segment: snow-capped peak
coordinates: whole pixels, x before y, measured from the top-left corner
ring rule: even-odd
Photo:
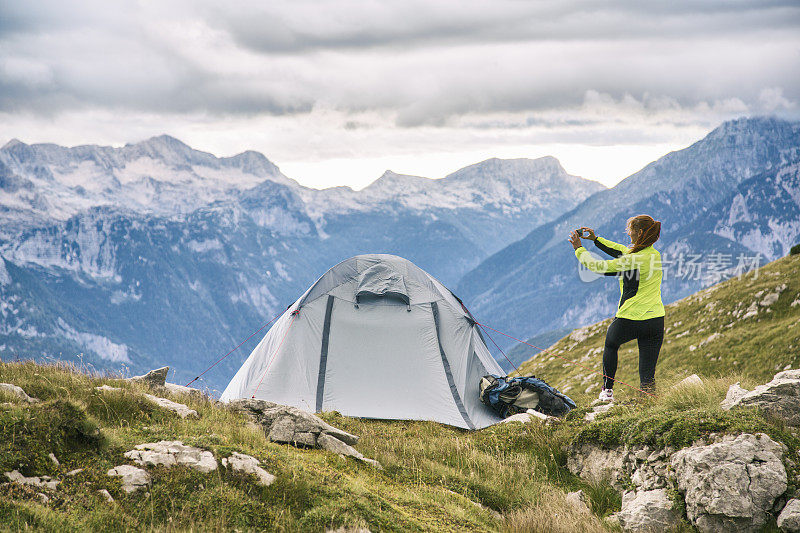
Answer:
[[[24,145],[25,143],[16,138],[13,138],[0,148],[0,150],[3,150],[10,149],[18,145]]]

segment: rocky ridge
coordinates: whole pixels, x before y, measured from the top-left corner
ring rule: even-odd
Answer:
[[[687,520],[702,533],[720,533],[732,531],[754,532],[761,531],[773,517],[781,517],[779,526],[784,531],[794,531],[799,506],[794,503],[789,508],[785,497],[788,486],[787,466],[795,467],[798,458],[789,456],[785,445],[762,433],[754,434],[743,433],[735,435],[715,435],[678,450],[673,447],[655,448],[648,446],[620,446],[608,448],[591,443],[575,444],[568,449],[567,468],[574,474],[593,483],[608,483],[622,494],[622,510],[614,516],[625,531],[641,531],[664,530],[678,526],[682,519],[675,494],[685,508]],[[800,370],[789,370],[776,374],[772,381],[749,392],[741,388],[738,383],[732,386],[721,408],[755,408],[782,419],[787,426],[798,426],[797,411],[800,407],[796,397],[800,387]],[[691,376],[675,387],[703,387],[703,382],[696,376]],[[590,421],[613,409],[604,403],[602,411],[592,411]]]

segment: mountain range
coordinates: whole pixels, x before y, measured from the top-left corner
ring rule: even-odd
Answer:
[[[388,172],[361,192],[344,187],[321,190],[308,189],[287,177],[263,155],[252,151],[223,159],[194,149],[166,135],[122,147],[29,145],[13,139],[0,150],[0,354],[4,358],[50,357],[80,361],[99,369],[127,367],[134,372],[162,363],[180,369],[177,380],[192,378],[202,365],[229,349],[299,296],[313,280],[334,264],[357,253],[382,252],[406,256],[450,285],[486,257],[604,187],[595,182],[567,174],[555,158],[483,161],[437,180]],[[246,346],[207,375],[206,385],[223,386],[252,346]]]

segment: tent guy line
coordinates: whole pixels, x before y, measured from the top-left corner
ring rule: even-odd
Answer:
[[[268,326],[278,318],[285,312],[283,310],[277,314],[270,320],[242,341],[235,347],[221,357],[214,363],[189,382],[187,383],[187,387],[202,377],[206,373],[223,360],[239,348],[245,343],[258,333]]]

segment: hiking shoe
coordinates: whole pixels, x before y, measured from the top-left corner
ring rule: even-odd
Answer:
[[[601,393],[599,395],[598,400],[602,402],[613,402],[613,389],[602,389]]]

